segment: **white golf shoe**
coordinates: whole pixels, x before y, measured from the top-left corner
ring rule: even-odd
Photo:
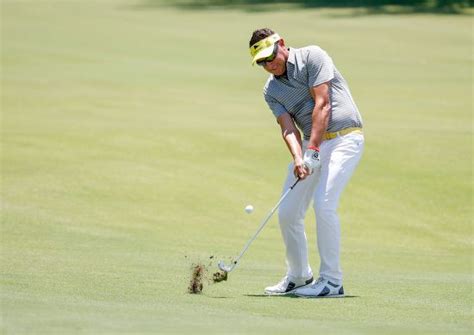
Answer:
[[[292,293],[297,296],[307,298],[313,298],[334,297],[344,297],[344,290],[342,284],[339,285],[332,282],[323,278],[319,278],[314,284],[303,287],[298,288]]]
[[[286,275],[279,283],[273,286],[266,287],[264,291],[266,295],[281,295],[292,294],[298,288],[302,288],[308,286],[314,282],[313,276],[308,279],[291,279]]]

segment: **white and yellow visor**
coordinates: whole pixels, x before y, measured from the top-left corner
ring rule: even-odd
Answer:
[[[273,53],[274,48],[274,44],[281,39],[279,35],[275,33],[257,42],[250,47],[250,52],[252,59],[252,65],[254,65],[258,60],[263,59],[269,56]]]

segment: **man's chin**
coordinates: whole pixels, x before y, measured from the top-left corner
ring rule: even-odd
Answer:
[[[277,73],[274,73],[274,76],[277,77],[281,77],[286,75],[286,70],[282,71],[279,71],[277,75]]]
[[[272,73],[273,75],[278,77],[284,74],[285,72],[286,71],[281,71],[281,70],[279,71],[272,71]]]

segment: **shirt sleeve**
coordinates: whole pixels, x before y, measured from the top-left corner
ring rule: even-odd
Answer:
[[[308,86],[311,87],[317,86],[323,83],[331,81],[334,77],[334,67],[332,59],[329,56],[324,50],[315,46],[308,49],[308,52],[306,65],[308,73]]]
[[[271,96],[267,94],[264,94],[265,100],[275,117],[276,118],[287,112],[286,108],[274,98]]]

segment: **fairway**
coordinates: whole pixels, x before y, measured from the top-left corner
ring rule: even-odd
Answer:
[[[0,334],[100,334],[105,333],[212,334],[473,334],[472,141],[472,16],[424,14],[369,15],[360,10],[306,8],[287,5],[280,7],[181,8],[170,1],[123,0],[1,0],[1,305]],[[315,43],[328,51],[348,83],[364,120],[366,144],[363,158],[343,196],[340,207],[345,299],[303,299],[263,296],[264,287],[279,281],[286,271],[283,246],[276,216],[270,221],[226,282],[205,286],[202,294],[187,294],[192,264],[201,261],[215,271],[217,260],[234,258],[278,199],[290,157],[280,135],[279,128],[263,99],[262,91],[267,75],[259,68],[251,66],[247,46],[253,29],[269,26],[279,32],[289,46],[299,47]],[[311,266],[319,269],[313,213],[309,210],[306,222]],[[256,210],[247,215],[243,208],[250,203]]]

